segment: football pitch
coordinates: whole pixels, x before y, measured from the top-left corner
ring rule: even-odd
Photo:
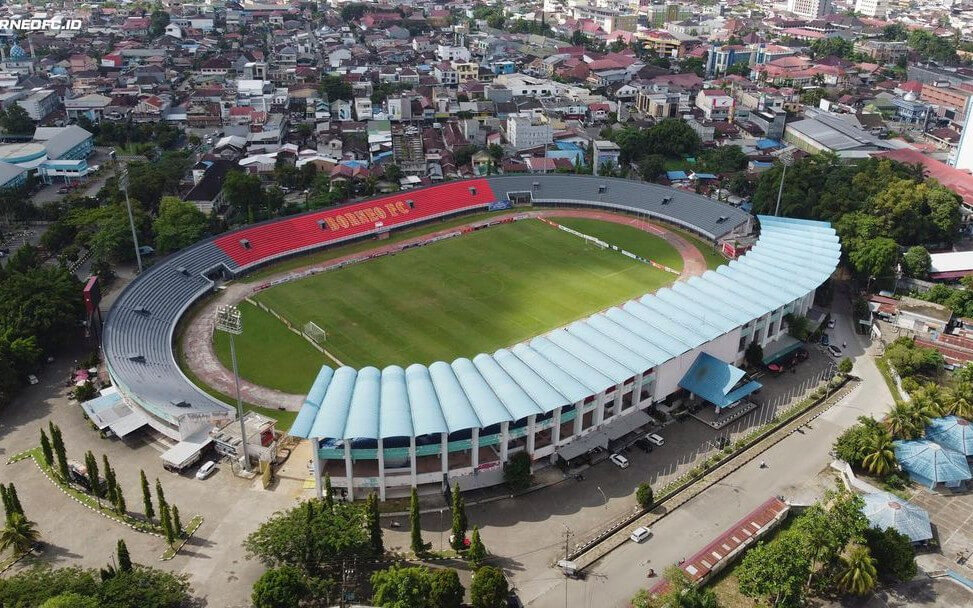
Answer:
[[[328,332],[323,346],[345,365],[379,367],[452,360],[506,347],[673,282],[677,276],[630,259],[615,251],[604,250],[537,220],[525,220],[486,229],[270,288],[252,297],[282,315],[298,328],[311,320]],[[241,304],[245,332],[236,339],[241,375],[252,382],[291,393],[306,393],[321,364],[336,364],[269,314],[245,302]],[[593,220],[571,226],[676,268],[683,267],[678,252],[664,240],[628,226]],[[217,356],[229,366],[228,342],[223,334],[215,336]]]

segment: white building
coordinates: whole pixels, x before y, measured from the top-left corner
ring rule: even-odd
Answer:
[[[525,149],[553,143],[553,130],[550,124],[542,119],[528,116],[510,116],[507,120],[507,138],[511,145],[518,149]]]
[[[601,167],[606,165],[613,168],[618,166],[621,149],[618,145],[613,142],[605,140],[596,140],[593,142],[594,158],[594,174],[599,176],[599,171]]]
[[[856,0],[855,5],[855,12],[860,15],[872,18],[885,19],[887,12],[887,8],[885,0]]]
[[[970,99],[967,99],[965,111],[965,118],[959,144],[956,150],[953,162],[954,168],[962,170],[973,170],[973,128],[970,123],[971,110],[970,105]]]
[[[41,89],[33,91],[28,97],[15,102],[24,109],[31,119],[38,122],[42,120],[56,109],[59,103],[57,94],[52,90]]]
[[[471,54],[468,48],[458,46],[438,45],[436,51],[436,57],[443,61],[453,61],[466,62],[471,59]]]
[[[703,89],[697,94],[695,105],[703,111],[706,120],[729,120],[732,116],[734,105],[734,98],[721,89]]]
[[[830,0],[787,0],[787,11],[799,16],[814,19],[822,16],[831,12]]]

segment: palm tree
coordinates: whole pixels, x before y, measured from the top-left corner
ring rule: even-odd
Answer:
[[[950,402],[946,413],[968,420],[973,419],[973,405],[965,398],[961,396],[956,397]]]
[[[16,556],[28,551],[41,536],[35,527],[35,523],[26,519],[21,513],[14,513],[9,516],[5,527],[0,532],[0,552],[10,548]]]
[[[848,593],[856,595],[864,595],[875,587],[877,580],[876,560],[871,556],[867,547],[859,545],[853,545],[841,559],[841,567],[838,582],[840,588]]]
[[[883,477],[889,473],[895,468],[896,460],[892,444],[892,438],[886,430],[881,429],[872,436],[868,445],[868,454],[862,459],[862,464],[866,470],[877,476]]]
[[[908,404],[908,409],[912,418],[915,435],[913,438],[917,438],[923,436],[926,428],[933,418],[938,417],[940,414],[936,405],[930,398],[927,397],[921,400],[912,402]]]
[[[888,431],[894,438],[901,439],[914,439],[920,435],[920,430],[915,426],[916,422],[912,406],[909,403],[901,402],[895,404],[884,420],[885,426]]]
[[[702,589],[696,586],[691,586],[675,596],[675,601],[674,608],[719,608],[719,603],[716,594],[710,589]]]

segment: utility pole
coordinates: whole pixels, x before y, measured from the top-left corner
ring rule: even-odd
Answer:
[[[250,464],[247,443],[247,437],[240,389],[240,385],[234,338],[242,333],[242,319],[239,309],[234,306],[220,306],[217,312],[216,329],[229,335],[231,355],[235,383],[237,407],[237,411],[240,423],[242,443],[243,468],[245,472],[250,473]]]

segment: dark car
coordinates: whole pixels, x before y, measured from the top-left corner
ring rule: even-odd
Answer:
[[[648,440],[644,438],[640,438],[634,442],[634,445],[643,451],[648,453],[653,451],[653,446]]]
[[[523,604],[519,598],[515,593],[511,592],[508,596],[507,603],[507,608],[523,608]]]

